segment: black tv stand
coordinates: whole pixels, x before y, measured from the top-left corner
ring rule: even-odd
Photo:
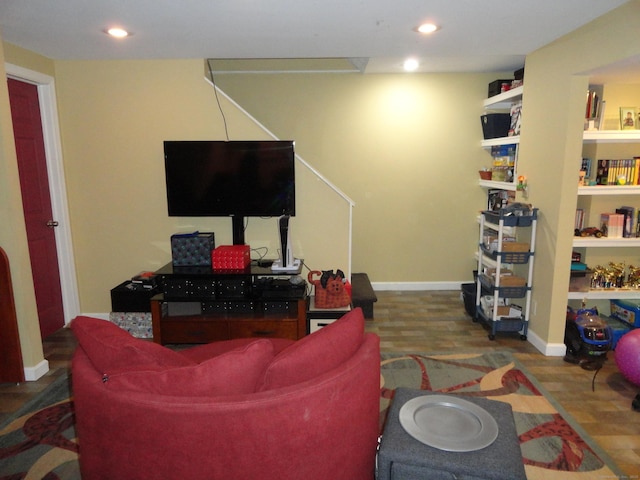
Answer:
[[[170,263],[155,272],[159,279],[162,293],[154,296],[150,301],[154,342],[162,344],[202,343],[247,337],[276,337],[297,340],[306,335],[306,285],[291,284],[288,279],[289,275],[279,275],[267,267],[252,265],[241,271],[214,270],[209,267],[175,267]]]

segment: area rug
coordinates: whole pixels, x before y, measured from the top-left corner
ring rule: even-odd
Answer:
[[[74,426],[73,403],[71,396],[69,379],[66,375],[58,378],[41,393],[21,408],[14,417],[0,425],[0,480],[79,480],[78,449]]]
[[[380,422],[382,426],[396,387],[405,387],[458,395],[478,396],[510,403],[513,410],[528,480],[582,480],[624,478],[618,469],[608,457],[523,367],[510,353],[493,353],[456,355],[406,354],[381,354],[381,374]],[[74,430],[73,401],[68,377],[61,376],[29,403],[24,405],[14,417],[0,426],[0,480],[80,480],[78,461],[78,444]]]
[[[381,429],[396,387],[405,387],[448,394],[480,397],[509,403],[512,407],[526,473],[529,480],[579,480],[623,478],[622,474],[612,461],[525,369],[509,352],[492,352],[483,354],[442,355],[414,354],[383,354],[381,362],[381,386],[380,419]]]

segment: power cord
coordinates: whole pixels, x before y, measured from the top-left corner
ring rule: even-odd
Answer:
[[[229,137],[226,118],[219,99],[217,86],[214,78],[213,71],[211,63],[211,59],[207,59],[207,63],[209,72],[209,76],[214,88],[214,93],[219,110],[222,117],[225,131],[225,136],[227,141],[229,141]]]

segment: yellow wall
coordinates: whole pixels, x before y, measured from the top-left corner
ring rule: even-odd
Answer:
[[[161,61],[56,62],[56,71],[68,193],[82,312],[106,312],[110,310],[109,289],[141,270],[154,270],[171,261],[170,238],[172,233],[198,230],[216,232],[216,245],[231,244],[231,220],[227,218],[176,218],[167,216],[164,173],[163,141],[181,139],[225,139],[223,118],[218,109],[213,88],[202,76],[202,60],[171,60]],[[301,162],[296,163],[298,215],[291,221],[294,255],[304,258],[309,268],[348,268],[348,232],[350,211],[348,202],[334,193]],[[231,139],[269,139],[267,133],[221,95],[221,102]],[[277,258],[278,232],[276,219],[249,218],[245,238],[252,248],[269,247],[268,257]],[[338,249],[315,226],[319,224],[331,227]],[[320,197],[330,209],[315,207]]]
[[[487,84],[502,73],[451,75],[303,75],[219,76],[216,81],[244,110],[281,138],[294,138],[300,155],[354,200],[353,271],[367,271],[374,282],[434,282],[470,280],[477,235],[475,217],[484,204],[485,192],[477,186],[477,169],[488,162],[487,153],[480,148],[481,131],[478,119]],[[211,86],[203,79],[202,60],[126,61],[68,61],[52,62],[11,46],[2,45],[6,61],[55,75],[66,178],[82,312],[108,312],[110,289],[139,270],[154,269],[169,261],[169,236],[177,231],[214,230],[219,244],[230,242],[230,220],[169,219],[166,215],[162,161],[163,139],[224,139],[224,129]],[[537,310],[530,327],[544,342],[562,344],[574,212],[576,205],[576,174],[581,156],[582,116],[589,69],[640,53],[640,39],[635,31],[640,15],[640,2],[634,1],[527,57],[520,166],[529,179],[530,201],[541,209],[534,294]],[[20,204],[9,114],[4,107],[0,115],[1,194],[0,219],[4,225],[0,239],[17,264],[18,311],[28,357],[38,357],[39,340]],[[346,203],[328,193],[328,189],[302,165],[299,211],[293,226],[298,238],[297,253],[310,260],[312,268],[341,268],[345,258],[332,256],[335,237],[342,246],[349,218],[331,216]],[[269,137],[250,117],[222,97],[231,139]],[[272,245],[276,240],[274,221],[250,220],[248,242]],[[1,103],[7,105],[5,86],[0,87]]]
[[[373,282],[441,282],[470,281],[475,268],[473,256],[478,240],[476,217],[485,202],[485,192],[477,187],[479,167],[489,165],[489,154],[480,147],[482,102],[487,95],[487,83],[506,74],[404,74],[372,75],[324,74],[213,74],[217,84],[255,117],[280,136],[296,138],[299,152],[355,200],[353,246],[353,271],[366,271]]]
[[[543,339],[552,344],[562,344],[572,246],[573,226],[577,197],[577,177],[582,155],[582,134],[586,92],[589,84],[588,71],[630,57],[640,55],[640,40],[637,34],[637,26],[640,19],[640,2],[633,1],[528,56],[526,61],[525,88],[520,155],[521,168],[529,177],[530,199],[542,212],[538,242],[534,280],[534,296],[537,307],[536,315],[532,319],[531,328]],[[608,114],[618,110],[614,99],[607,103]]]

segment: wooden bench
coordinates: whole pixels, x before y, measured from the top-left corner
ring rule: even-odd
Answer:
[[[352,291],[352,304],[353,308],[361,307],[365,318],[370,319],[374,318],[373,304],[377,301],[377,297],[368,277],[367,273],[353,273],[351,277]]]

